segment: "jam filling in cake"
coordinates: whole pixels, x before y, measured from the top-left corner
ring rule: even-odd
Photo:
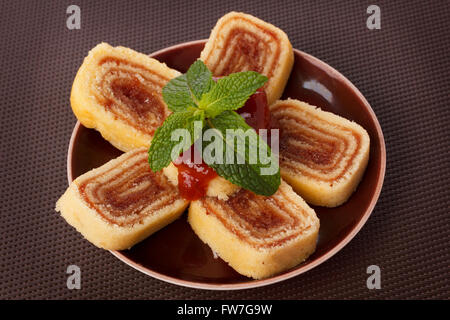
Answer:
[[[113,57],[105,57],[99,63],[99,70],[95,86],[97,90],[92,91],[98,103],[114,114],[114,116],[140,131],[153,136],[155,130],[159,127],[170,113],[165,104],[162,97],[162,89],[170,79],[144,67],[131,62]]]
[[[201,58],[212,72],[214,76],[226,76],[232,73],[247,71],[255,71],[266,76],[268,80],[262,88],[266,90],[269,104],[271,104],[280,98],[289,76],[294,61],[292,46],[286,34],[280,29],[266,22],[247,14],[235,12],[231,12],[221,18],[213,29],[204,49],[201,54]]]
[[[215,197],[207,197],[201,200],[207,214],[214,215],[226,228],[232,232],[242,240],[256,248],[267,248],[282,245],[288,241],[302,235],[313,223],[311,215],[307,212],[304,207],[292,202],[281,188],[273,196],[267,197],[257,195],[250,191],[242,189],[230,196],[227,201],[222,201]]]
[[[219,35],[225,33],[225,38],[222,42],[222,49],[217,56],[213,50],[208,56],[202,57],[205,63],[215,76],[225,76],[229,74],[246,70],[255,71],[265,75],[270,79],[274,70],[277,66],[280,50],[278,35],[258,25],[258,34],[237,26],[232,28],[227,32],[222,29],[228,28],[227,23],[232,23],[227,21],[221,27],[218,31]],[[230,17],[238,23],[251,23],[244,17]]]
[[[121,226],[133,225],[142,221],[142,219],[164,207],[168,206],[181,199],[177,187],[170,183],[162,172],[155,173],[150,170],[148,163],[146,150],[141,150],[130,152],[128,157],[124,159],[106,172],[101,172],[94,176],[80,182],[79,188],[81,196],[85,202],[101,216],[109,222]]]
[[[272,125],[280,129],[280,167],[288,169],[292,171],[319,181],[329,182],[331,186],[336,181],[343,177],[354,163],[355,158],[360,149],[362,135],[349,127],[329,122],[310,113],[302,113],[288,103],[280,103],[271,109]]]

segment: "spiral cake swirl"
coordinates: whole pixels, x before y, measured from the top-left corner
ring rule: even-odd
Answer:
[[[177,200],[181,199],[178,193],[176,186],[172,185],[163,174],[155,173],[150,170],[148,162],[148,156],[146,150],[131,151],[123,158],[113,166],[108,167],[108,171],[101,171],[87,179],[80,179],[78,182],[78,188],[83,200],[101,216],[110,223],[122,226],[129,226],[137,223],[141,223],[144,218],[165,207],[171,205]]]
[[[355,123],[297,100],[290,99],[285,101],[279,101],[270,107],[273,122],[272,126],[280,129],[280,151],[279,158],[282,175],[306,201],[313,204],[327,206],[336,206],[345,202],[358,185],[368,161],[370,139],[367,132],[361,127]]]
[[[210,36],[201,54],[201,58],[212,72],[216,76],[225,76],[232,73],[250,70],[255,71],[267,76],[268,80],[264,88],[267,94],[269,104],[273,103],[281,96],[293,65],[293,54],[292,47],[285,33],[281,30],[272,25],[250,15],[236,12],[231,12],[219,19]]]
[[[105,138],[122,151],[127,151],[143,146],[148,147],[155,131],[170,113],[162,98],[162,89],[169,80],[179,75],[177,71],[171,69],[156,60],[127,48],[119,47],[113,48],[107,44],[103,43],[96,46],[85,59],[77,74],[72,88],[71,101],[72,108],[78,119],[84,126],[97,129]]]
[[[128,248],[169,223],[178,217],[189,204],[179,195],[178,188],[169,181],[163,173],[155,173],[151,171],[148,162],[147,149],[137,149],[122,155],[99,168],[89,171],[76,179],[57,203],[57,208],[68,223],[72,225],[90,241],[100,247],[117,250]]]
[[[230,230],[243,241],[256,248],[268,248],[278,246],[298,236],[311,227],[312,220],[305,208],[295,203],[291,203],[285,190],[282,189],[277,193],[271,197],[258,196],[248,190],[242,189],[229,197],[227,201],[221,201],[217,198],[208,197],[202,202],[208,214],[212,214],[218,219]]]
[[[255,278],[262,278],[292,267],[305,259],[314,251],[319,228],[319,221],[314,212],[286,183],[282,182],[278,191],[270,197],[259,196],[249,191],[242,189],[233,194],[226,200],[221,200],[216,197],[208,197],[192,202],[189,211],[189,222],[196,234],[236,270],[245,275]]]

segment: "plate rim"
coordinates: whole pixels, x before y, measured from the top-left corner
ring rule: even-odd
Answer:
[[[339,79],[352,90],[366,107],[375,123],[376,132],[379,136],[381,158],[380,169],[378,173],[378,182],[372,199],[362,217],[356,226],[338,243],[315,261],[307,265],[299,267],[285,273],[268,278],[257,280],[250,280],[246,282],[242,282],[226,284],[217,284],[185,280],[170,276],[151,270],[128,258],[119,251],[109,250],[111,254],[129,266],[147,275],[159,280],[169,283],[195,289],[216,290],[238,290],[256,288],[273,284],[290,279],[306,272],[314,268],[328,260],[341,250],[352,240],[365,224],[372,213],[379,198],[384,181],[386,170],[386,149],[384,137],[381,126],[375,113],[367,100],[353,83],[341,73],[325,62],[303,51],[293,48],[294,52],[300,55],[305,56],[316,65],[320,65],[327,73]],[[77,120],[70,139],[67,157],[67,177],[69,185],[73,181],[72,162],[72,157],[74,145],[81,123]],[[182,47],[194,45],[202,43],[206,43],[207,39],[200,39],[181,43],[158,50],[148,55],[151,57],[172,50]]]

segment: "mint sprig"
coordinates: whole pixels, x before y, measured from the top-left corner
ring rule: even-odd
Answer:
[[[277,164],[274,175],[261,175],[261,168],[268,167],[259,161],[255,162],[250,161],[250,155],[258,151],[258,147],[264,146],[271,157],[271,150],[251,127],[246,124],[245,120],[234,111],[242,107],[250,96],[267,81],[267,77],[256,72],[250,71],[235,73],[220,79],[216,82],[212,79],[212,73],[200,59],[192,64],[187,73],[171,80],[163,89],[163,98],[169,109],[173,112],[157,130],[151,144],[149,151],[149,161],[151,169],[156,172],[169,165],[173,158],[189,148],[199,137],[194,128],[194,121],[200,121],[203,130],[210,129],[217,130],[222,140],[224,153],[227,148],[241,161],[230,164],[226,161],[222,164],[214,163],[208,159],[203,160],[221,176],[233,183],[258,194],[269,196],[276,192],[280,183],[280,172]],[[172,133],[177,129],[187,129],[191,138],[190,143],[186,143],[173,154],[174,147],[179,146],[179,141],[172,139]],[[241,129],[232,141],[227,140],[227,129]],[[242,150],[236,147],[239,142],[244,144],[246,149]]]

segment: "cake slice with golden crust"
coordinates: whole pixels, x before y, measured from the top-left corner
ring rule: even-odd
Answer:
[[[328,207],[335,207],[345,202],[355,190],[361,180],[369,159],[370,139],[368,133],[360,125],[332,113],[323,111],[316,107],[297,100],[290,99],[282,101],[278,101],[270,107],[273,126],[280,128],[280,135],[279,158],[281,175],[308,203]]]
[[[90,171],[80,176],[72,182],[67,190],[56,204],[56,210],[60,212],[63,218],[93,244],[104,249],[115,250],[127,249],[178,218],[188,206],[189,202],[181,198],[178,192],[178,188],[171,183],[162,172],[153,173],[148,163],[148,155],[146,149],[141,148],[128,152],[98,168]]]
[[[171,69],[164,64],[143,54],[124,47],[112,47],[105,43],[101,43],[91,50],[78,71],[72,86],[71,99],[72,110],[80,122],[86,127],[98,130],[106,140],[119,149],[126,152],[139,147],[149,147],[150,143],[155,131],[163,122],[170,112],[162,98],[162,89],[169,80],[179,75],[178,71]]]
[[[319,230],[319,221],[314,211],[292,189],[288,184],[282,182],[277,192],[270,197],[260,196],[244,189],[238,191],[229,196],[227,200],[221,200],[216,197],[206,197],[192,202],[189,209],[188,221],[195,232],[199,237],[205,243],[234,269],[241,274],[257,279],[264,278],[286,270],[300,263],[313,253],[315,249]]]
[[[219,19],[216,25],[213,29],[204,49],[201,53],[201,58],[212,72],[214,76],[225,76],[231,73],[246,71],[256,71],[268,77],[268,81],[264,86],[267,96],[269,105],[280,98],[289,77],[293,64],[294,59],[292,46],[286,34],[280,29],[266,22],[247,14],[235,12],[230,12]]]

